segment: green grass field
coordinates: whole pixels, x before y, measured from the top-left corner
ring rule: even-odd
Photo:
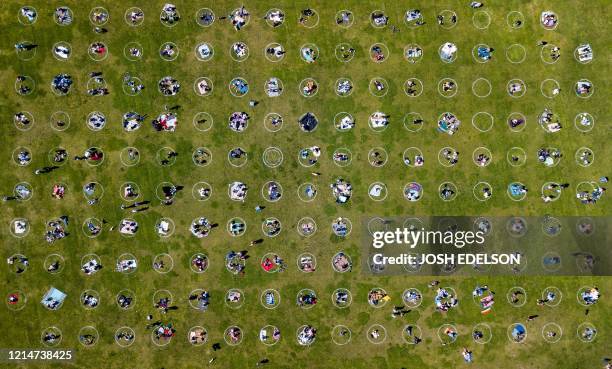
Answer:
[[[30,200],[0,203],[0,241],[3,257],[25,254],[31,262],[25,273],[15,274],[11,265],[2,264],[3,296],[19,290],[28,298],[22,310],[0,309],[0,348],[42,348],[41,332],[52,325],[62,330],[60,347],[76,349],[76,361],[63,364],[10,364],[14,367],[198,368],[202,367],[247,368],[268,357],[272,368],[450,368],[470,366],[481,368],[603,368],[602,358],[610,355],[610,277],[525,277],[437,278],[458,292],[460,305],[446,314],[435,311],[434,292],[426,286],[434,277],[373,277],[360,269],[362,218],[418,215],[509,216],[610,216],[610,197],[607,193],[595,204],[583,205],[575,197],[577,186],[609,174],[609,87],[611,80],[608,18],[612,8],[608,1],[486,1],[483,9],[470,9],[468,1],[421,1],[416,3],[359,1],[253,1],[247,2],[175,1],[182,18],[174,27],[163,27],[158,18],[165,1],[3,1],[0,5],[0,116],[4,125],[0,157],[2,173],[0,193],[10,196],[16,183],[29,182],[34,194]],[[150,210],[135,214],[121,208],[120,187],[127,181],[138,183],[142,200],[151,200]],[[157,347],[145,327],[147,314],[173,324],[177,334],[167,346]],[[402,318],[390,318],[391,307],[400,304],[402,291],[413,286],[423,292],[423,304]],[[488,284],[498,295],[492,314],[482,315],[469,294],[477,284]],[[180,104],[176,132],[156,132],[149,123],[165,109]],[[244,275],[238,276],[226,271],[223,258],[229,250],[247,250],[250,255]],[[68,236],[49,245],[44,238],[47,221],[69,215]],[[604,297],[587,314],[575,296],[582,286],[598,286]],[[528,332],[524,345],[509,342],[506,332],[509,325],[533,314],[541,315],[526,325]],[[69,294],[61,309],[50,312],[38,302],[51,285]],[[267,274],[257,264],[268,251],[279,254],[289,265],[283,273]],[[339,176],[351,182],[354,192],[347,204],[336,204],[329,187]],[[89,72],[102,71],[110,92],[108,96],[86,96]],[[98,5],[111,12],[106,34],[95,33],[87,15]],[[163,316],[152,306],[156,290],[169,290],[178,309]],[[35,175],[33,170],[51,165],[49,152],[61,146],[70,156],[65,165],[47,174]],[[170,206],[161,205],[155,190],[162,181],[184,186]],[[556,201],[544,204],[539,190],[546,181],[571,184]],[[438,115],[452,111],[463,123],[453,136],[437,131]],[[237,32],[227,19],[218,19],[243,4],[251,14],[248,25]],[[550,134],[538,125],[538,117],[546,107],[559,116],[564,129]],[[209,290],[212,300],[207,312],[191,309],[187,296],[195,289]],[[557,286],[564,295],[558,307],[536,306],[536,301],[547,286]],[[104,150],[104,162],[96,167],[71,159],[93,145]],[[200,240],[189,233],[190,222],[200,216],[220,225]],[[55,96],[50,85],[54,75],[69,74],[75,81],[68,96]],[[300,149],[318,145],[323,152],[317,164],[307,169],[297,161]],[[340,250],[351,256],[355,268],[349,273],[335,273],[329,260]],[[266,346],[258,340],[259,328],[271,324],[281,329],[282,338],[275,346]],[[113,271],[118,256],[126,253],[135,255],[140,267],[130,275]],[[320,302],[307,311],[295,305],[296,293],[305,287],[315,290]],[[105,268],[90,277],[80,272],[82,256],[93,253],[99,256]],[[121,116],[129,110],[149,115],[138,131],[125,132]],[[141,79],[146,88],[136,97],[122,92],[122,76],[127,72]],[[564,155],[558,164],[550,168],[537,161],[538,148],[559,148]],[[454,323],[460,332],[456,342],[442,347],[435,331],[445,323]],[[295,331],[305,323],[318,328],[316,341],[306,348],[297,344]],[[383,287],[393,299],[378,310],[367,305],[368,290]],[[271,179],[282,184],[283,196],[278,202],[267,202],[261,195],[261,187]],[[158,80],[170,75],[182,84],[178,95],[166,98],[157,89]],[[247,130],[238,134],[228,128],[229,114],[242,111],[251,115]],[[334,307],[330,296],[337,287],[350,289],[354,303],[344,310]],[[97,238],[88,238],[81,229],[85,219],[93,217],[109,221]],[[402,160],[403,151],[413,146],[420,149],[426,161],[422,168],[407,167]],[[488,344],[476,344],[469,333],[477,323],[488,323],[494,335]],[[404,343],[401,330],[407,323],[421,326],[423,342],[416,346]],[[282,296],[280,307],[266,310],[259,302],[262,290],[276,288]],[[105,192],[96,205],[88,205],[82,187],[91,181],[101,183]],[[352,220],[353,230],[347,238],[333,236],[330,223],[339,216]],[[449,146],[461,153],[459,164],[446,168],[436,160],[440,149]],[[529,298],[520,309],[506,302],[506,293],[512,286],[523,286]],[[224,304],[224,294],[232,287],[245,291],[245,305],[233,310]],[[240,99],[229,94],[228,82],[239,75],[249,82],[250,92]],[[541,39],[560,47],[561,57],[551,65],[541,60]],[[263,237],[260,224],[267,217],[277,217],[283,225],[277,238]],[[267,147],[278,147],[285,157],[280,167],[268,168],[261,157]],[[557,323],[564,329],[559,343],[547,343],[540,332],[547,322]],[[128,349],[113,342],[117,328],[131,326],[137,337]],[[390,124],[380,133],[368,127],[368,117],[377,110],[390,115]],[[224,343],[223,331],[231,325],[241,326],[245,338],[235,348]],[[338,112],[350,112],[357,123],[348,133],[334,129],[334,118]],[[245,202],[230,201],[227,186],[236,180],[250,187]],[[22,97],[13,89],[17,75],[27,75],[37,83],[32,93]],[[448,41],[458,45],[457,59],[450,65],[439,60],[438,47]],[[64,4],[74,12],[74,21],[68,27],[54,24],[53,11]],[[160,275],[151,267],[155,256],[165,252],[174,260],[171,272]],[[402,188],[409,182],[419,182],[425,191],[420,202],[405,201]],[[585,321],[599,328],[595,342],[581,343],[575,331]],[[297,120],[305,112],[314,112],[320,122],[314,133],[301,132]],[[312,253],[318,262],[315,273],[302,273],[295,264],[301,253]],[[116,295],[125,288],[135,292],[135,307],[123,312],[115,303]],[[192,326],[205,326],[209,339],[201,346],[191,346],[186,337]],[[100,338],[92,348],[78,343],[80,328],[94,325]],[[505,193],[510,182],[522,182],[530,191],[523,201],[512,201]],[[351,341],[343,346],[332,343],[332,327],[342,324],[352,330]],[[8,227],[14,218],[27,218],[31,226],[27,237],[15,238]],[[130,28],[123,19],[126,9],[136,6],[145,11],[144,23]],[[43,263],[49,254],[61,254],[65,261],[62,273],[48,274]],[[87,289],[99,292],[100,306],[89,311],[82,307],[78,297]],[[140,164],[129,167],[122,164],[119,153],[129,145],[140,150]],[[172,237],[160,238],[153,227],[161,217],[171,218],[176,227]],[[197,253],[207,254],[211,264],[202,275],[190,271],[190,258]],[[388,338],[376,346],[367,340],[367,329],[374,324],[384,324]],[[582,65],[573,56],[575,47],[590,42],[595,56],[592,62]],[[281,62],[268,62],[264,50],[271,42],[281,43],[287,52]],[[409,28],[402,18],[409,8],[420,8],[427,24]],[[123,218],[134,218],[140,226],[135,237],[123,237],[116,229]],[[285,24],[273,29],[262,18],[271,7],[284,10]],[[57,110],[69,113],[70,125],[64,132],[51,129],[50,118]],[[302,217],[313,217],[319,230],[306,239],[295,230]],[[307,181],[316,184],[319,193],[313,202],[300,201],[297,188]],[[283,128],[275,133],[264,130],[264,118],[272,111],[284,116]],[[199,203],[192,195],[192,187],[201,180],[213,186],[210,199]],[[284,90],[280,97],[267,97],[263,87],[270,76],[282,79]],[[207,133],[197,130],[191,122],[198,112],[208,112],[215,123]],[[249,154],[246,166],[234,167],[227,160],[228,151],[239,146]],[[390,55],[381,64],[369,60],[369,48],[375,43],[385,43]],[[486,146],[493,157],[488,167],[477,167],[471,159],[473,150]],[[455,96],[448,99],[437,92],[438,81],[451,77],[459,87]],[[224,228],[233,216],[246,220],[246,233],[232,238]],[[456,12],[458,22],[451,30],[437,25],[436,15],[446,9]],[[20,25],[18,11],[25,5],[36,7],[39,16],[33,25]],[[442,201],[437,193],[440,183],[452,181],[459,191],[454,201]],[[341,63],[333,54],[339,43],[349,43],[356,51],[351,62]],[[425,86],[420,97],[409,97],[403,92],[405,80],[417,77]],[[93,110],[105,113],[107,126],[94,133],[85,121]],[[314,43],[321,53],[315,63],[306,63],[298,56],[301,46]],[[100,41],[108,47],[109,56],[97,62],[87,55],[90,43]],[[494,195],[487,201],[477,201],[471,192],[474,184],[487,181]],[[238,40],[248,45],[249,57],[240,63],[231,59],[230,46]],[[471,125],[477,112],[491,113],[494,124],[486,133]],[[198,77],[208,77],[214,85],[211,96],[198,96],[192,87]],[[383,201],[372,201],[367,190],[372,182],[384,182],[389,196]],[[316,9],[319,22],[313,29],[298,24],[301,9]],[[491,61],[479,64],[471,54],[478,43],[494,48]],[[179,153],[173,166],[161,166],[155,153],[167,146]],[[511,166],[506,155],[512,147],[522,147],[528,158],[522,167]],[[369,165],[368,152],[381,147],[388,153],[388,162],[380,168]],[[14,45],[25,40],[38,45],[30,61],[17,56]],[[589,99],[576,96],[573,85],[582,78],[593,82],[594,92]],[[416,133],[404,128],[404,115],[418,111],[425,122]],[[589,112],[597,123],[585,133],[574,127],[575,115]],[[71,44],[72,56],[66,61],[56,60],[51,50],[60,40]],[[573,156],[581,147],[591,148],[596,159],[588,167],[579,166]],[[540,26],[540,12],[553,9],[560,21],[554,31]],[[307,77],[318,81],[318,93],[309,99],[300,95],[299,84]],[[210,27],[198,26],[195,15],[200,8],[211,8],[217,17]],[[405,45],[417,43],[425,53],[414,65],[402,56]],[[519,78],[526,83],[526,95],[515,99],[507,93],[507,82]],[[367,89],[373,77],[388,81],[388,94],[376,98]],[[472,82],[484,77],[491,83],[491,94],[481,99],[472,92]],[[33,158],[29,166],[19,167],[12,158],[17,147],[28,147]],[[208,166],[195,166],[190,155],[201,146],[213,153]],[[557,80],[562,91],[554,98],[544,97],[539,88],[546,79]],[[159,47],[169,41],[179,48],[178,58],[170,62],[160,59]],[[335,25],[335,14],[344,8],[354,13],[354,24],[347,29]],[[388,27],[377,29],[369,23],[370,12],[379,9],[390,17]],[[335,166],[331,155],[342,147],[353,153],[350,166]],[[210,61],[197,60],[194,50],[202,41],[214,46],[214,55]],[[124,46],[135,41],[143,47],[142,60],[130,61],[124,55]],[[511,132],[506,121],[514,111],[527,117],[523,131]],[[26,131],[16,129],[12,116],[27,110],[34,120]],[[354,86],[351,96],[341,97],[334,92],[338,78],[349,78]],[[523,13],[523,26],[513,29],[506,20],[511,10]],[[59,182],[67,187],[63,200],[51,198],[52,187]],[[460,354],[463,346],[473,351],[474,364],[465,364]],[[512,64],[507,57],[520,58],[514,43],[525,47],[524,61]],[[266,241],[254,247],[248,244],[262,236]],[[262,213],[255,212],[256,205],[266,205]],[[260,101],[256,107],[249,106],[249,99]],[[211,348],[220,341],[222,350]]]

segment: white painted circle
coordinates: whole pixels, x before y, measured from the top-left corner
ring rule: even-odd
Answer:
[[[308,25],[303,24],[305,23],[301,23],[299,24],[306,28],[314,28],[318,26],[320,18],[318,13],[316,10],[312,9],[310,9],[313,13],[314,14],[310,17],[316,17],[316,21],[314,24]]]
[[[319,90],[319,83],[313,78],[308,77],[304,79],[299,83],[298,90],[301,96],[307,98],[311,98],[317,95],[317,94]],[[315,87],[314,93],[307,95],[304,92],[304,88],[307,82],[312,82]]]
[[[410,78],[404,82],[403,89],[404,93],[409,97],[417,97],[421,95],[423,93],[424,89],[424,85],[422,81],[420,79],[416,78]],[[409,94],[409,93],[406,86],[409,81],[416,82],[416,85],[421,87],[419,92],[417,89],[417,93],[413,95]]]
[[[334,53],[337,60],[343,63],[345,63],[349,62],[354,58],[356,50],[349,44],[347,43],[341,43],[336,46]],[[350,56],[351,57],[343,58],[341,54],[342,48],[352,49],[354,50]]]
[[[277,290],[273,289],[268,289],[264,291],[263,291],[260,298],[260,302],[263,307],[270,310],[273,309],[277,308],[280,304],[281,300],[281,296],[279,292]],[[273,306],[265,304],[265,295],[269,293],[271,293],[274,295],[277,302]]]
[[[547,291],[552,290],[557,294],[556,298],[554,303],[550,303],[546,302],[545,305],[548,306],[553,307],[557,307],[560,303],[563,297],[562,292],[559,288],[552,286],[550,286],[545,288],[542,292],[542,298],[544,298]]]
[[[574,89],[577,97],[584,99],[588,99],[589,98],[593,95],[595,91],[595,87],[593,83],[590,80],[586,79],[580,79],[580,80],[576,82],[575,86],[577,86],[578,83],[582,82],[586,82],[590,84],[591,88],[591,89],[587,95],[580,95],[576,90],[576,88]]]
[[[477,147],[473,152],[472,157],[474,162],[477,166],[478,167],[485,167],[489,165],[492,162],[493,158],[491,151],[487,148],[482,146],[481,147]],[[489,161],[488,163],[484,165],[478,165],[480,164],[476,163],[475,158],[476,155],[478,150],[483,151],[485,151],[482,153],[489,157]]]
[[[29,233],[31,229],[31,226],[29,222],[26,218],[13,218],[15,219],[11,220],[9,228],[12,235],[17,238],[21,238],[26,237]],[[20,234],[16,234],[15,229],[17,222],[25,223],[25,227],[26,229]]]
[[[410,128],[408,120],[409,120],[409,117],[414,118],[412,123],[413,125],[415,120],[420,120],[422,121],[423,119],[421,114],[416,112],[409,112],[404,116],[403,121],[404,128],[409,131],[415,133],[419,131],[423,128],[423,122],[420,122],[417,127],[419,128],[415,129]]]
[[[452,182],[448,181],[449,182],[444,182],[440,184],[438,190],[438,194],[441,200],[445,202],[449,202],[455,200],[457,196],[458,198],[459,192],[459,190],[457,186]],[[452,194],[450,199],[446,199],[442,198],[441,191],[444,185],[448,185],[451,189],[454,188],[454,194]]]
[[[387,198],[388,194],[387,186],[383,183],[381,182],[374,182],[368,186],[368,196],[374,201],[380,202],[383,201]],[[381,186],[385,194],[381,197],[383,198],[378,198],[374,197],[371,193],[371,191],[374,187],[375,186]]]
[[[444,9],[437,14],[440,15],[446,18],[447,17],[455,17],[455,22],[451,22],[451,24],[450,26],[446,25],[441,25],[439,26],[445,29],[450,29],[454,28],[457,24],[458,19],[457,15],[454,11],[446,9]]]
[[[390,52],[388,47],[383,43],[375,43],[370,46],[370,47],[368,52],[370,61],[374,62],[375,63],[382,63],[388,60],[390,56]],[[383,58],[379,60],[376,60],[372,58],[372,49],[375,47],[379,47],[383,50],[382,51]]]
[[[239,147],[237,147],[229,150],[227,157],[228,163],[232,166],[238,168],[242,167],[246,165],[248,161],[248,154],[245,150],[244,154],[244,160],[240,161],[236,162],[238,163],[232,161],[233,158],[231,156],[231,152],[236,149],[242,149]],[[212,158],[212,153],[208,155]],[[237,158],[240,159],[242,158]]]
[[[558,17],[556,13],[552,11],[544,11],[550,13],[555,16],[556,21],[553,27],[548,27],[543,24],[540,18],[540,24],[545,30],[550,31],[554,30],[558,27],[559,21]]]
[[[232,60],[236,62],[242,62],[247,60],[250,54],[250,51],[248,46],[245,42],[241,41],[237,41],[239,42],[234,42],[230,47],[229,53]],[[242,44],[245,48],[246,52],[245,56],[241,58],[236,55],[235,54],[233,49],[235,45],[239,45],[237,44]]]
[[[485,44],[476,44],[472,50],[472,56],[475,62],[476,61],[477,63],[484,64],[490,62],[492,58],[492,54],[491,53],[489,58],[484,60],[479,57],[478,56],[478,48],[482,46],[483,47],[490,48],[489,45]]]
[[[282,130],[283,119],[281,115],[277,113],[273,112],[271,112],[266,115],[264,119],[264,128],[269,132],[273,132],[271,133],[278,132],[281,128]],[[274,129],[270,128],[267,123],[269,119],[270,121],[275,118],[275,117],[279,119],[280,119],[280,124],[278,128],[275,127]]]
[[[123,50],[124,57],[128,60],[131,61],[137,61],[142,59],[144,52],[144,50],[141,44],[133,41],[126,44]],[[136,49],[140,50],[141,54],[140,56],[133,56],[129,53],[129,49]]]
[[[344,78],[338,78],[334,84],[335,90],[336,95],[340,97],[347,97],[351,95],[353,93],[354,89],[354,85],[351,79],[343,77]],[[346,82],[350,85],[350,89],[348,93],[342,94],[338,91],[338,87],[341,82]],[[303,80],[301,84],[300,82],[300,90],[302,91],[302,83],[304,82]],[[310,97],[315,95],[310,95],[312,96],[307,96],[305,97]],[[314,79],[312,80],[316,83]],[[303,91],[302,94],[304,97],[303,93]]]
[[[88,50],[88,55],[90,59],[96,62],[100,62],[105,60],[107,59],[109,54],[110,54],[107,44],[103,42],[99,41],[96,41],[89,45]],[[98,43],[103,45],[106,50],[104,54],[101,58],[96,58],[95,54],[92,54],[91,47],[94,44],[98,44]]]
[[[209,27],[213,24],[216,19],[214,12],[209,8],[200,8],[196,13],[196,22],[199,26],[204,27],[204,28]],[[212,21],[208,24],[204,24],[199,21],[200,17],[204,12],[208,12],[211,16],[212,17]]]
[[[117,329],[114,336],[115,337],[115,341],[120,347],[124,348],[128,347],[132,345],[136,339],[136,335],[134,330],[132,328],[125,326],[124,326]],[[120,333],[124,333],[128,330],[133,337],[133,339],[126,344],[124,344],[120,343],[118,336]]]
[[[481,98],[485,98],[489,96],[491,94],[492,90],[492,86],[489,80],[485,78],[481,77],[479,78],[478,78],[472,82],[472,91],[475,96]],[[488,87],[488,92],[485,94],[478,94],[476,91],[476,84],[481,82],[484,82]]]
[[[410,324],[409,325],[405,325],[402,330],[402,339],[408,344],[412,345],[416,345],[417,343],[408,340],[406,332],[410,326],[411,327],[413,332],[412,336],[420,338],[421,336],[422,338],[422,331],[420,327],[418,325],[414,324],[414,325]]]
[[[241,98],[247,95],[250,91],[250,86],[247,80],[240,76],[239,76],[232,78],[232,79],[228,84],[228,89],[231,95],[238,98]],[[239,80],[245,84],[247,88],[247,90],[245,93],[241,94],[232,90],[232,86],[233,86],[232,82]]]
[[[527,192],[524,193],[517,197],[513,197],[510,192],[509,184],[507,187],[506,193],[511,200],[517,202],[519,202],[525,199],[527,195]],[[516,181],[511,183],[511,184],[515,184],[517,185],[524,186],[524,184],[520,182]]]
[[[192,122],[196,130],[200,131],[201,132],[206,132],[210,130],[213,126],[214,121],[211,115],[207,112],[199,112],[194,115]],[[202,127],[198,121],[204,119],[207,121],[202,123],[206,125],[204,125],[202,129]]]
[[[129,167],[134,166],[138,164],[140,160],[140,155],[138,150],[134,147],[125,147],[120,153],[120,160],[123,165]],[[133,149],[133,152],[137,153],[135,162],[131,163],[127,161],[124,157],[124,151],[126,156],[129,149]]]
[[[54,347],[60,344],[63,338],[63,335],[60,329],[55,326],[50,326],[45,329],[41,334],[41,343],[46,346],[49,347]],[[59,339],[52,343],[47,343],[44,339],[45,333],[49,332],[47,331],[53,331],[53,335],[54,334],[59,337]]]
[[[270,168],[275,168],[281,165],[284,159],[284,157],[281,149],[277,147],[268,147],[263,151],[262,158],[264,165]],[[267,160],[265,155],[273,153],[280,156],[278,160],[279,161],[272,162],[271,163],[269,159]]]
[[[298,197],[304,202],[309,202],[314,201],[318,193],[317,189],[316,191],[316,187],[313,183],[307,182],[302,184],[298,187]],[[314,188],[315,192],[313,197],[311,198],[309,198],[303,197],[302,192],[304,192],[303,188],[304,188],[309,185],[312,186]]]
[[[525,82],[520,79],[513,79],[508,82],[506,90],[509,96],[513,98],[519,98],[525,95],[527,88],[527,84],[526,86]],[[520,94],[512,94],[510,88],[511,84],[519,84],[522,86],[522,90]]]
[[[192,160],[194,164],[195,165],[199,167],[205,167],[211,164],[213,159],[212,151],[209,149],[205,147],[198,147],[200,148],[196,148],[192,154]],[[208,158],[205,162],[198,162],[196,158],[197,158],[197,155],[206,155],[204,156]],[[202,152],[198,154],[198,151]]]
[[[301,332],[305,329],[309,327],[312,328],[312,326],[307,325],[303,325],[299,327],[296,332],[296,339],[297,343],[301,346],[309,346],[313,344],[315,342],[316,338],[317,337],[313,337],[311,341],[307,343],[303,343],[299,341],[299,336]]]
[[[549,43],[545,45],[541,46],[540,55],[540,59],[546,64],[552,65],[553,64],[557,63],[560,58],[560,53],[556,59],[548,60],[547,61],[548,57],[547,58],[546,54],[550,54],[552,53],[552,49],[558,47],[554,44]]]
[[[245,220],[243,218],[237,217],[233,217],[228,220],[228,221],[226,225],[226,229],[229,235],[233,237],[239,237],[243,236],[246,232],[247,228],[247,224]],[[242,230],[235,234],[231,232],[231,230],[230,226],[232,223],[232,221],[239,222],[245,227]]]
[[[481,181],[477,183],[476,184],[473,188],[473,194],[475,198],[479,201],[484,202],[488,200],[492,195],[488,198],[484,198],[480,193],[479,189],[479,185],[482,185],[488,187],[491,191],[492,194],[492,186],[487,182]]]
[[[509,164],[514,167],[519,167],[524,165],[525,163],[527,158],[524,149],[523,149],[519,147],[513,147],[508,150],[506,157]],[[519,164],[515,164],[511,159],[511,153],[514,151],[522,157],[522,161],[519,157]]]
[[[332,340],[335,344],[340,346],[348,344],[350,342],[352,334],[349,328],[343,325],[337,325],[332,328],[331,334]],[[336,337],[340,335],[340,332],[348,332],[348,336],[345,341],[339,341],[338,337],[337,339]],[[342,336],[345,337],[346,333]]]
[[[549,99],[556,97],[556,95],[550,94],[548,94],[545,90],[545,84],[549,83],[550,82],[554,83],[556,87],[552,89],[559,89],[559,91],[561,86],[560,86],[559,82],[554,79],[550,78],[542,81],[540,85],[540,91],[543,96]]]
[[[339,154],[343,154],[343,153],[348,155],[348,159],[346,163],[341,163],[333,159],[332,160],[334,164],[340,167],[346,167],[350,165],[352,160],[352,155],[351,151],[347,148],[342,147],[344,148],[339,148],[334,151],[333,155]]]
[[[486,338],[487,336],[489,337],[485,340],[481,341],[479,340],[473,339],[474,342],[480,344],[486,344],[490,342],[492,338],[492,330],[489,324],[485,323],[478,323],[473,327],[472,332],[479,328],[482,330],[486,329],[488,332],[488,334],[483,334]]]
[[[576,151],[575,155],[575,159],[577,164],[582,167],[587,167],[593,164],[593,163],[595,159],[595,155],[594,151],[587,147],[581,147]],[[578,155],[582,152],[590,152],[590,158],[591,158],[590,162],[586,163],[583,162],[585,161],[579,161]]]
[[[175,230],[175,225],[174,221],[170,218],[166,217],[162,217],[161,219],[160,217],[156,223],[156,227],[163,221],[167,222],[170,226],[169,225],[169,230],[167,234],[163,234],[158,231],[157,233],[159,237],[164,238],[168,238],[172,236]]]
[[[29,26],[35,24],[38,18],[38,11],[32,6],[28,6],[30,5],[21,7],[19,11],[18,12],[17,16],[19,23],[20,23],[25,26]],[[34,18],[34,20],[32,22],[24,21],[21,16],[21,10],[25,8],[28,8],[32,10],[33,10],[36,15]]]
[[[437,155],[438,161],[442,166],[447,167],[451,167],[457,164],[458,164],[458,162],[453,164],[445,161],[444,162],[440,159],[443,155],[443,151],[447,150],[453,152],[451,153],[456,153],[457,151],[455,148],[448,146],[441,148]]]
[[[593,324],[588,322],[585,322],[580,324],[577,328],[577,335],[580,341],[581,341],[585,343],[590,343],[594,341],[596,337],[598,332]],[[587,340],[583,337],[581,333],[581,329],[588,328],[586,327],[593,329],[594,333],[592,338],[590,339],[592,340]]]
[[[93,8],[92,8],[89,15],[90,22],[95,26],[101,26],[106,24],[110,19],[110,13],[104,7],[98,6]],[[99,23],[94,22],[94,21],[92,18],[94,11],[97,11],[106,13],[107,17],[103,22]]]
[[[574,120],[574,125],[577,130],[584,133],[591,131],[594,128],[595,124],[595,119],[591,114],[586,112],[582,112],[577,114]],[[587,129],[584,129],[579,126],[581,118],[585,118],[589,120],[590,120],[590,124]]]
[[[18,58],[23,61],[27,61],[31,60],[36,56],[37,52],[37,48],[36,47],[29,50],[24,50],[22,51],[16,48],[15,50]],[[32,44],[31,42],[26,40],[23,40],[18,43],[25,43]],[[28,52],[32,53],[28,56],[23,56],[23,55]]]
[[[507,299],[510,304],[514,307],[521,307],[526,304],[527,300],[527,294],[524,288],[517,286],[510,288],[507,294]],[[524,297],[524,298],[523,302],[519,305],[516,305],[512,303],[510,299],[511,293],[511,291],[520,291]]]
[[[30,130],[34,126],[35,122],[34,116],[28,111],[23,110],[25,111],[21,111],[17,114],[22,114],[29,120],[28,124],[24,126],[22,125],[20,126],[18,120],[17,122],[14,118],[13,120],[15,127],[16,128],[20,131],[25,132]]]
[[[180,51],[177,45],[173,42],[168,41],[170,42],[165,42],[160,46],[159,51],[158,53],[161,59],[166,62],[171,62],[177,59],[179,55]],[[161,53],[164,47],[165,46],[169,46],[173,47],[174,50],[176,50],[175,55],[172,56],[168,58],[165,58]]]
[[[376,153],[380,153],[378,154],[384,156],[384,161],[380,164],[373,164],[370,160],[370,165],[374,167],[381,167],[385,165],[387,163],[388,159],[388,154],[386,150],[384,148],[380,147],[377,147],[370,149],[368,153],[368,159]]]
[[[521,28],[524,22],[525,17],[524,16],[521,11],[511,11],[507,14],[506,18],[506,22],[508,26],[512,29],[516,29]],[[517,26],[515,26],[513,21],[512,21],[511,17],[516,17],[521,23],[521,25]]]
[[[84,326],[79,330],[78,339],[79,343],[85,347],[91,347],[95,346],[98,342],[100,338],[98,330],[95,327],[91,326]],[[83,342],[82,342],[80,338],[86,330],[88,330],[95,336],[95,340],[92,345],[87,345]]]
[[[344,9],[337,12],[335,17],[336,21],[335,23],[340,27],[345,29],[351,27],[354,23],[355,19],[352,11]],[[337,21],[342,13],[346,13],[349,14],[349,23],[338,23]]]
[[[269,49],[273,49],[279,47],[280,47],[282,51],[285,51],[281,44],[276,42],[272,42],[274,43],[270,43],[263,49],[265,58],[269,61],[274,63],[279,62],[284,59],[285,55],[285,53],[282,54],[275,59],[270,56],[267,51]]]
[[[307,238],[310,237],[316,233],[317,229],[317,225],[314,219],[310,217],[304,217],[297,221],[296,229],[299,235],[300,235]],[[305,233],[300,227],[309,223],[311,224],[313,229],[309,233]]]
[[[413,309],[417,308],[422,304],[423,298],[421,291],[416,288],[411,288],[404,290],[402,294],[402,300],[406,306],[407,306]],[[408,303],[404,297],[408,292],[412,292],[411,291],[416,293],[421,296],[417,304],[408,304]]]
[[[438,92],[442,97],[447,98],[451,98],[455,96],[458,92],[459,86],[455,80],[451,78],[442,78],[438,83]],[[445,93],[443,90],[443,85],[445,82],[454,83],[455,87],[455,89],[451,94],[445,95]]]
[[[480,30],[484,30],[488,28],[491,22],[491,17],[489,13],[488,12],[483,10],[478,10],[480,11],[475,12],[472,17],[472,20],[474,27]],[[476,20],[477,16],[485,16],[487,20],[484,24],[485,25],[478,24]]]
[[[512,128],[509,123],[509,129],[513,132],[519,132],[525,129],[527,122],[525,115],[519,112],[514,112],[510,113],[507,119],[507,123],[508,122],[512,119],[523,119],[523,124],[519,125],[520,129]]]
[[[479,131],[484,133],[489,131],[493,128],[494,124],[494,119],[493,115],[487,112],[480,111],[480,112],[475,113],[472,118],[472,123],[473,127]],[[484,115],[488,117],[489,117],[491,122],[489,127],[484,129],[480,127],[475,123],[475,118],[476,120],[479,115]]]
[[[526,58],[526,50],[524,46],[520,44],[512,44],[506,48],[505,53],[507,59],[510,63],[515,64],[519,64],[523,62]],[[522,58],[517,60],[511,58],[509,55],[511,49],[517,48],[517,47],[521,49],[523,54]]]
[[[379,324],[374,324],[367,329],[366,333],[366,337],[370,343],[375,344],[381,344],[386,340],[387,336],[387,332],[385,327]],[[369,332],[375,330],[382,331],[382,333],[383,337],[380,342],[378,342],[374,341]]]
[[[136,27],[141,25],[144,21],[144,13],[140,8],[134,7],[130,7],[132,8],[127,9],[125,13],[124,14],[124,19],[128,26]],[[133,22],[129,22],[128,17],[128,13],[130,13],[131,12],[140,12],[142,13],[142,17],[138,22],[134,23]]]

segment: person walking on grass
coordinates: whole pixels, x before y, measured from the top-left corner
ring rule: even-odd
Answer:
[[[269,363],[269,359],[265,358],[261,360],[256,364],[256,367],[259,367],[268,363]]]

